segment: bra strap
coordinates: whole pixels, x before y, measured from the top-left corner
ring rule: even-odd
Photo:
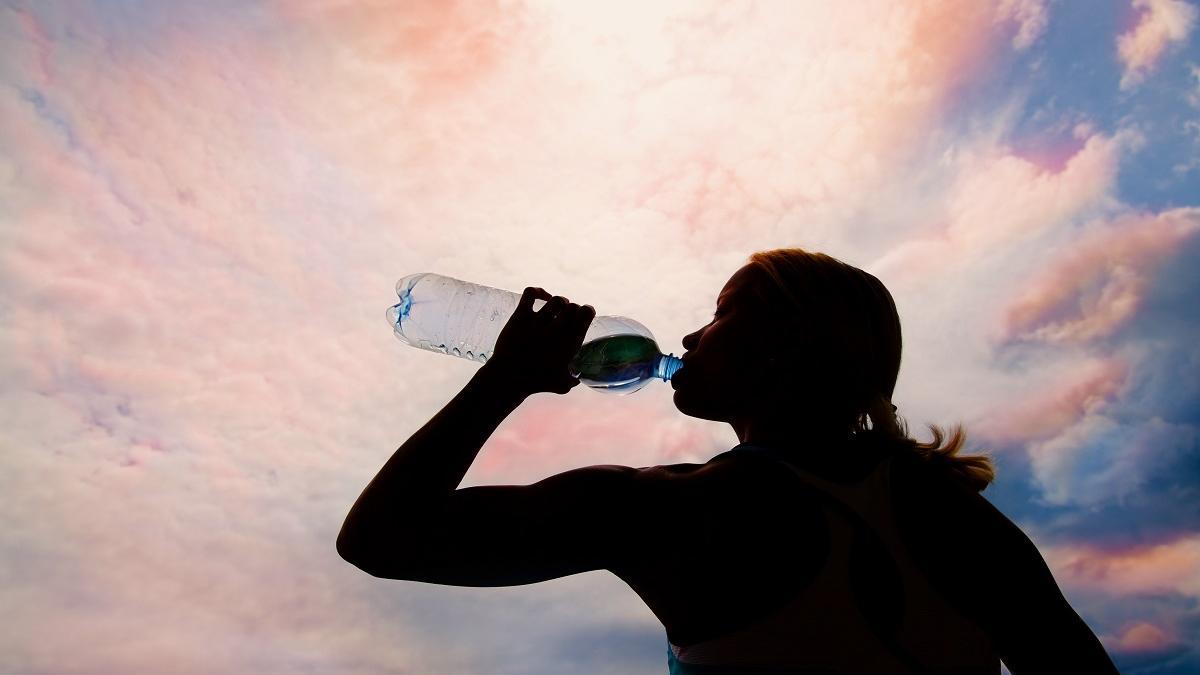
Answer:
[[[824,488],[819,487],[795,467],[781,458],[771,455],[772,459],[785,465],[801,478],[802,490],[822,503],[827,504],[849,521],[854,529],[854,536],[850,550],[849,573],[852,580],[852,596],[857,608],[876,637],[911,673],[931,672],[912,653],[899,643],[897,636],[905,602],[902,581],[898,565],[878,534],[860,514]],[[868,602],[871,592],[863,588],[863,584],[853,582],[882,576],[875,593],[891,595],[891,605],[900,611],[890,612],[870,609],[873,605]],[[890,458],[884,460],[888,465],[882,470],[890,470]],[[879,562],[877,567],[872,566],[871,562]]]

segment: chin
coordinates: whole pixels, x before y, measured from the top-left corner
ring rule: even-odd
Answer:
[[[690,411],[686,401],[688,396],[679,390],[675,390],[673,394],[672,401],[675,407],[684,414],[690,416],[694,414]]]
[[[673,397],[673,403],[678,410],[685,415],[699,419],[722,422],[725,420],[723,416],[714,412],[707,412],[702,409],[698,409],[694,404],[689,402],[689,396],[685,391],[675,390]]]

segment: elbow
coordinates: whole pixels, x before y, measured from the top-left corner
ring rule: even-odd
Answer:
[[[354,542],[349,538],[339,534],[336,544],[336,549],[338,554],[343,560],[364,572],[372,576],[379,576],[375,571],[368,558],[365,554],[361,545]]]
[[[335,542],[337,553],[344,560],[373,577],[391,579],[406,579],[413,570],[425,568],[426,561],[424,556],[414,554],[422,549],[411,537],[405,536],[402,542],[398,541],[394,528],[384,528],[370,522],[346,520]]]
[[[363,543],[364,538],[358,527],[351,527],[350,523],[345,523],[339,533],[336,542],[336,549],[339,556],[344,560],[362,569],[363,549]]]
[[[381,561],[377,551],[372,551],[369,540],[359,533],[349,531],[344,527],[337,538],[336,549],[339,556],[344,560],[368,575],[378,578],[385,578],[392,579],[397,577],[391,575],[380,563]]]
[[[353,558],[352,547],[349,539],[343,530],[338,536],[336,542],[336,550],[339,556],[348,562],[353,563]]]

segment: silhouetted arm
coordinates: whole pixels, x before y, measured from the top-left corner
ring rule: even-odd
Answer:
[[[1014,675],[1049,673],[1089,673],[1114,674],[1118,672],[1099,641],[1066,600],[1036,546],[1023,531],[980,494],[940,472],[931,470],[912,458],[900,454],[894,486],[902,518],[913,541],[913,550],[930,580],[948,601],[983,628],[994,642],[998,654]]]
[[[376,545],[380,533],[421,519],[441,506],[460,483],[483,445],[503,420],[518,407],[526,395],[505,385],[501,376],[485,363],[450,402],[398,449],[366,487],[350,510],[337,539],[337,552],[348,561],[354,562]]]
[[[997,614],[993,635],[1001,658],[1014,675],[1070,673],[1118,674],[1117,669],[1096,636],[1065,599],[1040,553],[1030,539],[1006,518],[1001,538],[1008,545],[995,562],[994,573],[979,580],[981,584],[994,584]]]
[[[523,399],[485,364],[462,391],[394,454],[354,504],[338,537],[337,550],[343,558],[373,576],[461,586],[504,586],[526,584],[591,570],[603,569],[641,550],[647,524],[658,522],[651,502],[671,493],[660,488],[662,473],[614,465],[586,467],[565,472],[530,485],[479,486],[455,489],[492,431]]]
[[[510,586],[528,584],[594,570],[609,569],[645,546],[646,523],[632,506],[637,502],[639,468],[601,464],[564,472],[529,485],[476,486],[457,490],[446,499],[415,516],[378,527],[370,544],[358,549],[350,561],[372,576],[447,585],[479,587]]]

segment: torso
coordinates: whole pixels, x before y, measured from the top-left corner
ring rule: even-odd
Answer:
[[[750,624],[784,605],[814,579],[829,554],[827,521],[824,512],[795,487],[799,480],[789,471],[776,471],[770,479],[754,481],[718,499],[704,530],[712,535],[708,541],[663,542],[664,555],[655,557],[634,569],[620,571],[619,576],[638,593],[665,627],[670,642],[682,647],[712,639]],[[983,501],[979,494],[967,494],[950,485],[931,490],[930,475],[917,477],[910,462],[894,462],[892,499],[899,534],[930,581],[954,605],[969,616],[977,614],[962,584],[946,576],[959,556],[945,544],[956,542],[956,536],[941,536],[929,522],[930,513],[946,511],[945,499]],[[865,458],[853,465],[833,467],[807,467],[834,481],[856,482],[872,471],[883,455]],[[660,468],[675,473],[736,470],[735,463],[759,461],[745,456],[721,455],[706,464],[673,465]],[[758,505],[750,516],[719,507],[721,498],[732,504],[745,500]]]

